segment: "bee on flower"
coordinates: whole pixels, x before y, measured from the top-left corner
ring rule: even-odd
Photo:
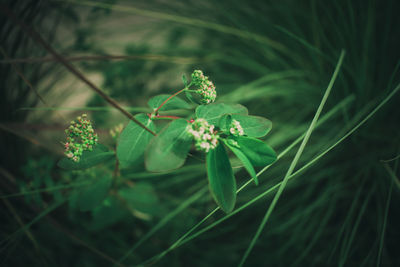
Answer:
[[[210,149],[215,149],[218,143],[219,134],[215,131],[215,127],[214,125],[210,125],[205,119],[200,118],[198,119],[197,119],[193,122],[187,127],[187,132],[191,135],[192,135],[195,141],[195,146],[197,150],[203,151],[207,153]]]

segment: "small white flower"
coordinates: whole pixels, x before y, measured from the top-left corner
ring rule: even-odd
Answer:
[[[200,118],[194,121],[188,126],[186,131],[191,135],[193,136],[195,143],[195,147],[199,150],[207,152],[211,149],[215,148],[218,142],[219,135],[214,131],[215,127],[214,125],[210,125],[205,119]]]
[[[231,123],[230,133],[234,135],[238,135],[240,136],[244,135],[244,131],[241,125],[240,126],[240,122],[236,120],[233,120]]]

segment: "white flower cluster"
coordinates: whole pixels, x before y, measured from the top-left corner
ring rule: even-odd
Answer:
[[[210,124],[204,119],[198,118],[200,119],[197,119],[187,127],[187,132],[193,136],[195,141],[195,146],[198,150],[202,151],[209,152],[210,149],[215,149],[218,143],[218,141],[219,135],[214,131],[215,126]]]
[[[216,97],[216,90],[214,85],[212,81],[208,80],[208,77],[204,75],[202,71],[200,70],[195,70],[192,74],[192,83],[198,88],[196,91],[201,97],[201,102],[204,104],[209,104],[215,101]]]
[[[244,135],[244,131],[241,125],[240,126],[240,122],[236,120],[232,120],[230,129],[230,133],[234,135],[238,135],[240,136]]]

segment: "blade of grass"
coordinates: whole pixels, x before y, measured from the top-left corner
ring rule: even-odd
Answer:
[[[23,196],[37,193],[50,192],[65,189],[83,186],[90,184],[90,182],[84,182],[82,183],[70,184],[62,185],[40,189],[29,191],[22,192],[9,194],[3,195],[0,196],[0,199],[7,199],[7,198]]]
[[[340,257],[339,264],[339,266],[343,266],[345,264],[346,260],[351,248],[351,245],[357,232],[359,225],[369,202],[369,200],[372,195],[374,191],[374,188],[371,188],[369,192],[364,201],[354,225],[353,229],[350,235],[349,240],[347,244],[346,248],[344,252],[344,256]]]
[[[258,229],[249,246],[243,256],[238,266],[243,266],[246,260],[253,248],[275,207],[287,183],[289,177],[292,173],[305,147],[318,120],[324,106],[327,100],[334,83],[341,67],[345,54],[345,53],[342,49],[339,59],[332,77],[319,106],[303,140],[285,176],[280,187],[266,213]]]
[[[24,227],[24,223],[11,203],[6,199],[2,199],[2,200],[5,205],[9,210],[10,211],[17,222],[22,228]],[[38,250],[39,248],[38,242],[36,240],[32,233],[27,229],[24,231],[28,238],[32,243],[33,244],[35,249]]]
[[[215,23],[208,21],[181,16],[168,14],[160,12],[151,11],[138,8],[132,6],[114,5],[102,3],[91,1],[70,1],[60,0],[60,2],[66,2],[72,4],[76,4],[107,9],[119,11],[157,19],[160,20],[165,20],[197,27],[209,29],[228,34],[236,36],[241,38],[253,40],[267,45],[279,51],[283,52],[287,52],[287,50],[282,44],[275,41],[264,36],[246,31]]]
[[[89,60],[93,61],[98,60],[131,60],[135,59],[140,60],[146,60],[164,62],[168,63],[185,64],[192,64],[202,62],[207,60],[193,57],[180,57],[163,55],[149,54],[144,54],[142,55],[96,55],[76,56],[72,56],[64,57],[65,60],[70,61],[89,61]],[[35,58],[21,58],[0,60],[0,64],[27,63],[40,63],[53,62],[57,60],[53,57],[49,57]]]
[[[14,70],[17,74],[24,82],[27,85],[29,89],[35,93],[38,98],[45,106],[50,107],[51,107],[44,99],[28,80],[14,63],[11,62],[11,65]],[[9,58],[4,49],[0,45],[0,50],[6,60],[9,60]],[[66,121],[66,119],[61,113],[57,112],[56,113],[62,120]]]
[[[80,111],[108,111],[113,108],[109,107],[24,107],[17,110],[31,110],[44,111],[61,110]],[[147,112],[147,113],[152,111],[151,109],[143,107],[122,107],[125,109],[134,112]]]
[[[176,209],[169,213],[144,236],[128,251],[118,260],[118,263],[121,263],[128,258],[130,254],[131,254],[142,244],[146,241],[155,233],[165,225],[176,216],[188,207],[193,203],[199,199],[208,191],[208,188],[209,187],[205,186],[192,196],[179,205]]]
[[[327,225],[330,218],[334,210],[332,207],[334,203],[330,203],[330,208],[327,209],[326,213],[323,217],[323,218],[320,222],[318,227],[313,234],[312,238],[308,244],[304,249],[302,254],[293,262],[293,266],[299,266],[299,264],[310,252],[310,251],[314,246],[323,231],[325,226]]]
[[[57,201],[51,205],[34,218],[33,220],[16,231],[1,241],[0,240],[0,245],[9,240],[14,238],[20,234],[27,230],[33,225],[39,221],[48,214],[50,213],[62,205],[67,201],[67,198]]]
[[[354,214],[355,210],[356,207],[363,188],[362,184],[357,191],[354,197],[350,208],[348,212],[344,222],[341,227],[337,235],[336,234],[337,239],[329,257],[327,261],[330,262],[336,250],[339,245],[342,236],[345,230],[347,225],[349,224],[351,220],[351,216]]]
[[[382,230],[380,240],[378,253],[377,260],[377,266],[380,266],[381,261],[381,257],[384,244],[384,240],[387,223],[387,221],[389,210],[392,192],[394,181],[397,180],[393,172],[387,163],[385,163],[384,166],[387,171],[392,178],[391,184],[388,195],[385,210],[384,217],[384,221],[382,226]]]

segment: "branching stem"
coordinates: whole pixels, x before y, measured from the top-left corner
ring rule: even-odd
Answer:
[[[159,110],[170,100],[174,97],[183,92],[188,90],[188,88],[192,85],[190,84],[188,85],[184,88],[178,91],[169,97],[164,101],[160,104],[160,106],[154,111],[155,112],[153,113],[157,115]]]

